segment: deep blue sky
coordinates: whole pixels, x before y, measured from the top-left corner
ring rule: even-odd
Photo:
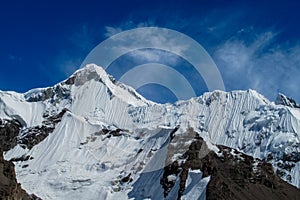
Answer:
[[[87,55],[94,47],[113,33],[120,31],[142,26],[156,26],[170,28],[181,32],[193,38],[205,48],[215,61],[221,73],[227,91],[239,89],[247,89],[251,88],[257,90],[271,100],[275,99],[277,93],[282,92],[300,102],[300,91],[299,87],[300,79],[300,28],[299,24],[300,14],[300,4],[296,1],[200,1],[156,1],[84,1],[78,4],[71,1],[8,1],[0,3],[0,90],[11,90],[23,92],[33,88],[50,86],[66,78],[76,70]],[[162,102],[174,100],[174,96],[170,95],[168,90],[156,85],[152,87],[146,86],[140,90],[147,97]],[[207,90],[200,77],[198,82],[194,81],[198,95]],[[157,95],[151,88],[158,88],[168,96]],[[125,61],[116,61],[115,66],[119,62],[126,63]]]

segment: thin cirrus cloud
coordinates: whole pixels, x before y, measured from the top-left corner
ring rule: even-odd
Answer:
[[[271,100],[275,100],[279,91],[293,98],[299,102],[300,100],[299,84],[300,66],[300,47],[297,42],[291,43],[287,42],[289,35],[283,39],[281,30],[286,28],[279,24],[275,25],[273,20],[261,20],[264,19],[271,19],[276,10],[271,12],[260,12],[254,16],[252,6],[237,7],[231,6],[225,7],[220,8],[216,8],[212,10],[203,10],[202,14],[189,15],[189,13],[179,13],[165,17],[161,17],[151,16],[144,21],[139,21],[139,15],[133,14],[129,16],[127,20],[104,27],[105,33],[96,32],[106,38],[100,38],[99,43],[104,39],[126,30],[139,27],[146,27],[151,26],[166,27],[183,33],[191,37],[201,44],[213,58],[222,76],[227,91],[238,90],[255,89]],[[161,51],[154,51],[136,50],[127,55],[127,57],[137,62],[129,65],[131,67],[140,64],[151,62],[167,64],[171,66],[180,65],[180,60],[176,57]],[[164,43],[158,35],[153,41],[157,43]],[[253,5],[255,9],[262,11],[266,8]],[[78,35],[75,34],[74,41],[82,42],[81,37],[78,41]],[[176,41],[174,41],[173,48],[187,48],[176,46]],[[191,75],[193,79],[190,78],[191,82],[195,82],[196,76]],[[80,34],[86,35],[84,27]],[[206,87],[198,84],[198,87]],[[94,46],[97,45],[94,39]],[[169,63],[165,63],[166,59]],[[122,73],[126,73],[125,69]]]
[[[257,90],[271,100],[275,100],[277,93],[281,92],[299,101],[300,99],[299,89],[300,61],[299,55],[300,49],[298,45],[293,46],[280,44],[276,43],[278,33],[270,31],[266,31],[257,35],[250,43],[246,39],[240,38],[232,38],[219,46],[217,50],[214,53],[214,58],[223,76],[226,86],[228,90],[245,89],[251,88]]]
[[[165,53],[161,51],[146,51],[142,49],[140,50],[136,50],[132,52],[131,52],[129,56],[133,59],[139,62],[160,62],[163,60],[168,60],[168,63],[172,63],[170,64],[175,65],[179,62],[177,56]],[[179,53],[184,51],[189,47],[187,46],[178,45],[175,40],[170,39],[168,40],[160,35],[151,35],[151,33],[143,33],[145,34],[140,34],[136,39],[138,43],[141,43],[146,40],[154,46],[160,46],[160,44],[164,44],[167,46],[171,47],[172,50]],[[119,27],[117,27],[105,26],[106,32],[104,35],[107,37],[110,37],[124,31],[134,28],[138,28],[145,27],[154,26],[154,23],[147,22],[134,25],[135,24],[131,21],[128,22],[123,24]],[[124,48],[131,49],[131,46],[125,47],[127,46],[124,46],[115,48]]]
[[[111,73],[117,78],[120,70],[127,74],[128,70],[129,70],[128,65],[134,70],[137,66],[143,66],[148,63],[154,63],[143,68],[144,73],[137,76],[143,76],[145,80],[147,79],[149,83],[150,83],[148,78],[153,78],[152,81],[157,80],[151,83],[154,84],[160,82],[166,81],[169,83],[167,88],[173,92],[175,91],[174,88],[181,88],[178,77],[171,73],[166,73],[165,66],[172,66],[168,69],[174,70],[171,72],[176,72],[176,75],[180,74],[174,67],[178,66],[182,60],[177,56],[188,50],[186,49],[191,49],[190,45],[192,44],[177,41],[180,36],[175,34],[166,29],[147,29],[147,31],[139,30],[133,32],[132,35],[127,37],[128,42],[125,46],[123,40],[120,42],[121,46],[117,45],[111,48],[116,48],[116,51],[123,50],[123,52],[131,52],[127,54],[127,59],[132,60],[132,63],[120,62],[114,66],[110,66],[108,70]],[[111,35],[111,33],[118,33],[124,29],[119,28],[107,27],[108,32],[106,35]],[[155,97],[151,96],[150,97],[146,96],[146,98],[155,99],[160,99],[158,95],[162,95],[163,91],[158,91],[155,93]],[[172,93],[178,97],[185,97],[182,99],[187,99],[185,94],[189,91],[181,90],[182,95],[178,95],[178,92]],[[121,80],[125,83],[130,85],[130,78],[125,80]],[[144,24],[135,26],[138,27],[145,27],[145,22]],[[114,38],[113,37],[110,39],[118,41],[118,37]],[[162,68],[158,66],[159,63],[164,64]],[[169,33],[170,38],[166,38],[166,33]],[[134,48],[137,46],[142,47],[142,49],[136,49]],[[163,31],[165,34],[158,34]],[[194,92],[190,97],[195,96]],[[169,51],[162,50],[164,49],[169,49]],[[131,35],[131,32],[126,33]],[[151,67],[151,74],[149,71]],[[163,87],[167,85],[162,84]],[[156,49],[152,49],[153,46]],[[152,75],[153,77],[147,77]],[[131,49],[135,49],[134,51]]]
[[[298,89],[299,82],[298,78],[300,75],[300,60],[299,56],[300,50],[300,46],[296,44],[294,45],[285,44],[281,42],[278,42],[278,38],[281,33],[273,30],[257,31],[254,27],[246,29],[242,29],[231,35],[231,37],[227,39],[219,41],[217,44],[212,44],[209,48],[214,50],[210,51],[210,52],[220,71],[226,87],[227,91],[233,90],[248,89],[254,89],[261,93],[271,100],[274,100],[279,92],[284,93],[298,101],[300,100],[299,87]],[[152,61],[159,62],[163,55],[160,55],[160,52],[150,51],[137,51],[132,53],[133,59],[144,59],[148,62]],[[107,27],[107,36],[124,30],[120,27],[116,28],[111,27]],[[170,55],[169,59],[174,59],[174,64],[178,63],[176,57]],[[155,38],[156,42],[163,42],[159,38]],[[222,29],[215,25],[214,29]],[[220,31],[219,35],[225,35]],[[139,25],[136,27],[140,27],[144,25]],[[210,32],[207,28],[206,32]]]

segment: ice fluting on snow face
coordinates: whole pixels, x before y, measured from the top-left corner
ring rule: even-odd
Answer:
[[[173,104],[158,104],[145,99],[130,87],[116,81],[101,68],[92,64],[77,71],[68,79],[51,87],[31,90],[23,94],[0,91],[0,118],[8,120],[18,120],[21,124],[23,132],[31,128],[42,126],[46,119],[57,115],[64,109],[69,109],[66,113],[44,140],[33,146],[30,150],[19,145],[5,153],[5,158],[10,159],[29,155],[34,159],[16,162],[16,169],[18,179],[26,189],[48,199],[62,199],[66,197],[81,197],[71,193],[75,191],[82,192],[83,197],[90,191],[100,191],[94,196],[90,196],[91,199],[103,195],[107,199],[117,198],[126,199],[129,192],[139,191],[131,188],[138,179],[143,170],[147,170],[147,164],[155,156],[162,158],[158,150],[169,137],[168,133],[178,126],[175,136],[183,136],[187,134],[187,130],[192,129],[200,135],[213,148],[215,144],[221,144],[238,150],[244,153],[267,161],[272,164],[276,172],[285,180],[299,188],[300,154],[300,112],[298,108],[285,105],[277,105],[253,90],[228,92],[220,91],[208,92],[199,97],[184,101],[179,101]],[[168,148],[188,147],[191,141],[179,140],[175,138]],[[154,182],[156,175],[161,174],[161,167],[167,163],[161,163],[158,167],[148,173],[157,172],[149,175]],[[174,155],[167,158],[172,162],[179,159],[183,150],[174,150]],[[100,130],[114,131],[119,130],[119,134],[110,133],[98,135]],[[98,177],[105,177],[100,180],[94,178]],[[167,134],[157,134],[161,131]],[[18,135],[23,138],[27,135]],[[57,179],[49,177],[62,177]],[[149,187],[149,194],[152,193]]]
[[[229,92],[215,91],[187,101],[180,101],[172,105],[153,105],[140,107],[136,109],[132,108],[129,113],[135,123],[143,127],[154,127],[158,124],[162,126],[174,126],[179,123],[182,131],[192,127],[203,137],[215,144],[222,144],[239,150],[255,157],[267,160],[277,169],[282,178],[299,187],[296,183],[300,179],[290,176],[291,172],[294,168],[296,163],[300,161],[300,139],[299,132],[300,130],[298,109],[274,104],[253,90],[246,91],[235,91]]]

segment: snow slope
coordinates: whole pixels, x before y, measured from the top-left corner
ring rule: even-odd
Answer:
[[[28,155],[33,159],[16,162],[17,179],[28,192],[36,194],[44,199],[64,199],[68,198],[79,199],[111,199],[142,198],[153,197],[162,195],[162,190],[158,182],[166,160],[166,145],[170,143],[170,135],[176,126],[181,125],[174,135],[184,135],[188,128],[192,128],[211,144],[220,144],[231,147],[252,156],[266,160],[273,164],[276,171],[281,177],[299,188],[300,184],[300,109],[272,103],[254,90],[229,92],[217,91],[206,93],[199,97],[184,101],[179,101],[174,104],[157,104],[145,99],[131,88],[116,81],[101,68],[95,65],[90,64],[74,73],[70,78],[52,87],[47,88],[35,89],[23,94],[11,92],[0,92],[0,118],[7,119],[16,119],[22,123],[23,129],[41,125],[47,116],[57,114],[65,108],[69,109],[51,134],[31,149],[23,148],[19,145],[4,154],[6,160]],[[188,187],[191,193],[185,192],[183,198],[189,199],[194,194],[199,199],[205,198],[205,186],[210,179],[201,179],[201,175],[196,172],[189,172]],[[181,147],[183,152],[189,143],[185,142]],[[147,186],[140,184],[143,180],[147,180]],[[121,181],[126,177],[130,177],[131,181]],[[179,159],[174,152],[173,159]]]

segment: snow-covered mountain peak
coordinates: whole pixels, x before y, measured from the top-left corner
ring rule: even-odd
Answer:
[[[129,104],[136,105],[149,104],[153,104],[153,102],[147,100],[139,94],[132,88],[117,81],[110,75],[101,67],[94,64],[89,64],[84,67],[78,70],[67,79],[59,83],[52,87],[44,88],[33,89],[25,93],[24,92],[24,97],[27,101],[32,102],[44,101],[49,99],[53,102],[57,102],[57,99],[67,99],[71,97],[71,90],[74,93],[78,93],[77,89],[83,87],[91,93],[97,93],[99,89],[103,87],[106,88],[108,94],[111,98],[116,97],[121,99]]]
[[[22,122],[25,126],[33,126],[40,125],[44,119],[42,116],[47,115],[54,115],[59,113],[65,108],[77,115],[82,116],[94,122],[113,124],[128,127],[124,124],[132,125],[131,120],[126,117],[127,113],[127,108],[130,106],[142,106],[153,105],[154,103],[145,99],[132,88],[116,81],[113,77],[107,74],[103,68],[93,64],[89,64],[83,68],[79,69],[67,79],[51,87],[33,89],[23,94],[12,92],[0,92],[0,117],[6,119],[17,119]]]
[[[94,80],[99,82],[103,84],[108,88],[109,92],[112,95],[117,97],[123,100],[129,104],[135,105],[148,104],[153,104],[153,102],[147,100],[142,96],[135,91],[132,87],[126,85],[115,80],[113,76],[109,75],[103,68],[94,64],[89,64],[84,67],[76,71],[70,78],[65,81],[65,83],[74,83],[75,86],[78,86],[83,85]]]
[[[227,101],[231,99],[233,100],[237,100],[244,97],[248,97],[261,103],[265,104],[269,104],[270,102],[269,100],[255,90],[250,89],[248,90],[236,90],[228,92],[219,90],[216,90],[211,92],[207,92],[197,98],[199,99],[200,98],[205,101],[213,101],[217,100],[219,102],[223,101]]]
[[[279,105],[283,105],[288,106],[294,108],[300,108],[300,104],[299,106],[293,99],[288,97],[281,93],[279,93],[276,99],[275,104]]]
[[[101,67],[94,64],[89,64],[74,72],[74,74],[68,79],[65,82],[68,84],[82,85],[88,81],[93,80],[91,79],[97,80],[101,80],[103,83],[110,84],[110,82],[115,82],[114,78],[106,73],[104,69]]]
[[[139,186],[149,181],[149,186],[145,186],[155,200],[155,194],[164,195],[159,181],[163,176],[165,163],[172,161],[184,162],[184,155],[195,138],[202,137],[210,146],[219,145],[224,145],[256,158],[267,161],[273,165],[275,171],[280,177],[299,188],[300,184],[299,174],[300,164],[300,110],[285,103],[271,102],[262,95],[253,90],[241,91],[212,91],[191,99],[178,101],[173,104],[158,104],[147,100],[130,87],[117,81],[102,68],[94,64],[90,64],[78,70],[67,79],[51,87],[31,90],[23,94],[11,92],[0,92],[0,119],[6,121],[17,122],[20,132],[16,131],[14,138],[13,148],[5,153],[5,159],[15,161],[18,181],[22,183],[25,189],[47,199],[83,198],[87,195],[92,195],[89,199],[97,199],[96,196],[106,196],[112,199],[124,199],[138,196],[139,191],[144,191]],[[171,169],[172,174],[165,176],[166,183],[179,180],[178,173],[174,174]],[[290,100],[286,96],[281,96],[280,100]],[[92,193],[100,188],[99,194]]]

